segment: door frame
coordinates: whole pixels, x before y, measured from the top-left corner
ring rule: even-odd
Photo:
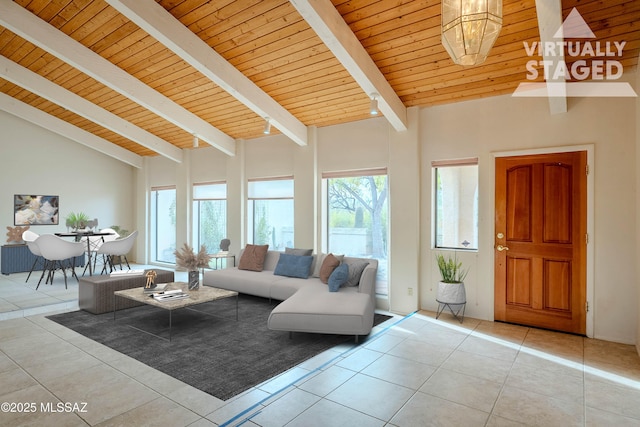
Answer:
[[[592,338],[594,331],[594,285],[594,267],[595,263],[594,252],[594,243],[595,235],[594,230],[595,196],[595,157],[594,159],[595,148],[595,144],[587,144],[583,145],[576,145],[505,151],[500,151],[492,152],[494,159],[491,166],[492,170],[492,195],[493,216],[495,219],[495,158],[519,156],[562,153],[566,152],[587,151],[587,163],[589,170],[587,177],[587,232],[589,236],[589,241],[587,245],[586,258],[586,297],[589,309],[586,314],[586,336]],[[492,232],[492,236],[495,236],[495,221],[491,221]],[[492,266],[492,276],[495,281],[495,267]],[[495,251],[491,250],[494,254],[493,258],[495,259]],[[490,244],[493,246],[493,239]]]

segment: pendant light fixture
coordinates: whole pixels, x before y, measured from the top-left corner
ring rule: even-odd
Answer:
[[[267,117],[265,120],[265,125],[263,131],[264,134],[266,135],[270,134],[271,126],[270,119]]]
[[[468,66],[478,65],[484,62],[489,52],[499,35],[502,25],[502,0],[442,0],[442,11],[441,15],[442,23],[441,29],[442,43],[454,62],[459,65]]]
[[[194,134],[193,137],[193,148],[198,148],[199,146],[199,140],[197,136],[197,135]]]

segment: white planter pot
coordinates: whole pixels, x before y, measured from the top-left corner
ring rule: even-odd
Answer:
[[[439,282],[438,285],[436,300],[440,303],[447,304],[466,304],[466,293],[464,283],[451,283]]]

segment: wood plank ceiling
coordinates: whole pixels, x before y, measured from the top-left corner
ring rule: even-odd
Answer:
[[[369,118],[369,95],[305,19],[292,0],[156,0],[158,5],[229,63],[255,86],[249,93],[265,94],[304,126],[326,126]],[[440,0],[331,0],[332,4],[357,39],[404,107],[423,107],[512,93],[526,78],[526,64],[530,59],[522,45],[540,40],[535,0],[503,0],[504,24],[500,35],[485,64],[464,68],[453,63],[440,43]],[[0,0],[0,7],[19,7],[43,21],[37,26],[59,32],[121,69],[168,99],[167,103],[180,107],[231,140],[261,137],[265,118],[227,92],[187,61],[175,53],[104,0]],[[153,105],[147,105],[119,91],[74,63],[16,30],[7,22],[0,30],[0,56],[71,93],[65,99],[75,99],[74,94],[139,128],[142,135],[138,141],[97,120],[79,114],[63,102],[54,102],[0,73],[0,93],[64,121],[139,156],[164,155],[171,157],[170,150],[155,149],[163,143],[180,149],[192,147],[195,130],[181,124]],[[636,68],[640,49],[640,0],[561,0],[564,20],[575,6],[598,38],[594,41],[627,41],[621,62],[626,69]],[[68,55],[86,55],[81,50]]]

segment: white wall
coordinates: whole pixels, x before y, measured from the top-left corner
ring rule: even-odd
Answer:
[[[636,128],[636,101],[632,99],[569,99],[569,113],[550,116],[546,99],[519,99],[503,96],[412,111],[409,131],[401,133],[394,132],[383,118],[379,118],[314,130],[309,147],[299,147],[279,134],[240,143],[237,157],[226,157],[226,177],[235,190],[229,192],[230,214],[236,222],[229,225],[232,244],[244,245],[243,190],[247,178],[292,175],[296,178],[296,245],[319,249],[320,179],[322,172],[388,167],[391,189],[391,246],[390,261],[391,291],[386,306],[399,313],[407,313],[419,308],[435,310],[435,288],[439,275],[433,263],[431,211],[432,189],[431,160],[479,157],[479,248],[477,252],[459,253],[460,258],[472,268],[466,280],[468,298],[467,315],[482,319],[493,320],[493,219],[494,153],[499,152],[570,146],[594,145],[594,158],[591,167],[594,178],[594,234],[591,239],[595,256],[593,270],[593,335],[597,338],[626,343],[636,343],[638,300],[635,268],[631,267],[636,259],[636,243],[629,232],[636,229]],[[192,156],[192,181],[221,180],[225,166],[223,155],[210,148],[195,150],[198,156]],[[164,181],[172,169],[161,159],[151,159],[151,181]],[[160,174],[153,168],[155,163],[164,170]]]
[[[32,230],[39,234],[66,231],[65,218],[71,211],[75,212],[82,211],[92,218],[98,218],[101,229],[115,224],[132,231],[134,227],[134,202],[133,167],[4,112],[0,111],[0,180],[0,198],[3,208],[0,212],[0,223],[4,227],[13,225],[13,194],[34,194],[59,195],[60,213],[60,224],[56,226],[31,226]]]
[[[472,269],[467,279],[468,304],[467,315],[488,320],[493,318],[493,216],[494,152],[589,144],[594,145],[594,234],[591,239],[595,255],[593,270],[594,298],[590,301],[594,317],[594,337],[624,343],[640,342],[638,279],[635,265],[640,265],[635,232],[640,242],[639,210],[636,206],[636,189],[640,182],[636,169],[640,139],[636,126],[640,102],[632,99],[569,99],[569,113],[550,116],[545,99],[518,99],[504,96],[494,98],[421,109],[409,109],[409,131],[398,134],[381,118],[311,130],[309,147],[299,147],[281,135],[239,142],[236,157],[227,156],[210,147],[185,151],[186,163],[179,165],[160,157],[146,158],[144,170],[137,171],[127,165],[4,113],[0,113],[0,158],[1,196],[7,207],[0,215],[7,226],[14,223],[10,207],[14,193],[59,193],[63,216],[71,210],[81,210],[98,217],[102,225],[118,224],[130,229],[145,230],[148,216],[148,188],[157,185],[178,185],[182,203],[190,204],[190,183],[225,180],[228,184],[228,222],[233,251],[238,251],[245,241],[244,205],[247,178],[292,175],[296,178],[296,245],[319,249],[320,181],[321,172],[387,167],[390,181],[391,237],[390,269],[391,281],[390,308],[399,313],[407,313],[419,308],[436,309],[434,286],[439,275],[433,264],[431,213],[431,160],[478,157],[480,186],[479,219],[479,251],[460,255]],[[138,246],[136,253],[139,262],[145,261],[145,249]],[[65,227],[38,227],[43,232],[60,231]],[[188,236],[188,226],[183,224],[179,235]]]
[[[466,281],[468,296],[467,315],[483,319],[493,319],[494,193],[494,152],[574,145],[595,144],[595,156],[591,169],[595,179],[595,235],[590,238],[595,250],[594,281],[594,300],[589,302],[594,314],[594,337],[625,343],[634,343],[636,339],[636,314],[638,307],[636,272],[633,266],[636,261],[636,241],[629,235],[636,227],[635,130],[636,108],[634,99],[610,98],[569,99],[569,113],[550,116],[547,99],[521,99],[504,96],[488,99],[423,109],[421,115],[423,184],[422,195],[424,200],[430,200],[432,184],[430,169],[431,160],[479,157],[479,249],[477,253],[459,254],[462,260],[472,267]],[[427,255],[422,266],[421,306],[432,310],[436,308],[434,287],[439,275],[433,265],[431,209],[424,209],[422,213],[422,252]]]

